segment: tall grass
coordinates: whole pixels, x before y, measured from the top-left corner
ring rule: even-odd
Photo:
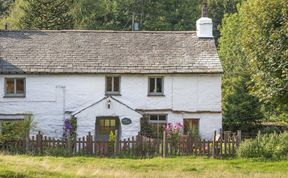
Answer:
[[[253,177],[257,178],[272,177],[286,177],[288,170],[288,162],[284,161],[275,162],[271,162],[247,160],[241,160],[237,159],[233,160],[220,160],[204,158],[183,157],[169,158],[137,159],[117,159],[107,158],[75,157],[71,158],[55,157],[33,157],[21,155],[22,156],[0,155],[0,177],[72,177],[131,177],[135,178],[142,177],[166,177],[206,177]]]
[[[244,158],[260,158],[276,160],[284,159],[288,159],[288,132],[286,132],[279,134],[275,133],[269,134],[258,134],[256,138],[251,140],[247,140],[241,143],[237,153],[238,156]]]

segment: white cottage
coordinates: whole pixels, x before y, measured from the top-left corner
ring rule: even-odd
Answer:
[[[72,31],[68,30],[58,31],[0,31],[0,120],[6,120],[23,119],[26,113],[33,114],[36,130],[53,137],[61,137],[63,132],[63,123],[66,118],[77,117],[77,136],[83,136],[90,132],[95,133],[97,139],[107,139],[110,131],[118,130],[121,139],[129,138],[136,135],[141,129],[141,123],[146,122],[155,135],[161,134],[163,125],[170,123],[184,123],[184,133],[194,130],[198,130],[201,136],[207,139],[211,138],[213,131],[221,129],[222,125],[221,108],[221,77],[222,69],[212,34],[212,20],[206,17],[202,17],[197,22],[197,32],[177,31],[172,32],[140,31]]]

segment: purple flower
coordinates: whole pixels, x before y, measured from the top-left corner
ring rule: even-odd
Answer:
[[[65,139],[68,135],[68,133],[71,133],[73,128],[72,125],[71,120],[67,119],[64,121],[63,132],[63,137],[65,137]]]

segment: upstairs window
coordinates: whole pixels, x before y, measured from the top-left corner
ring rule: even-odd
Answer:
[[[155,95],[154,96],[160,95],[160,96],[164,94],[164,78],[162,77],[149,77],[149,89],[148,93],[149,91],[148,95],[153,95],[151,96]]]
[[[106,94],[109,95],[119,95],[120,93],[120,76],[106,76]]]
[[[5,97],[25,97],[25,78],[5,78]]]

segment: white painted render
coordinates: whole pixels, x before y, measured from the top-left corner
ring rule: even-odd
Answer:
[[[213,23],[211,18],[206,17],[202,17],[196,21],[196,27],[197,37],[204,38],[213,38]]]
[[[62,136],[63,128],[64,112],[69,111],[73,112],[78,110],[91,103],[94,103],[102,99],[105,95],[105,74],[91,74],[65,75],[0,75],[0,114],[8,114],[31,113],[33,114],[36,125],[35,131],[40,131],[49,136],[58,137]],[[156,76],[154,75],[127,74],[121,75],[121,85],[120,89],[121,96],[113,96],[118,100],[134,109],[141,110],[147,110],[147,113],[168,113],[168,122],[183,122],[183,118],[200,118],[200,133],[203,138],[211,138],[213,130],[219,130],[222,124],[221,109],[221,78],[220,74],[181,74],[157,75],[158,76],[164,76],[164,96],[148,96],[148,76]],[[4,98],[4,77],[26,77],[26,98]],[[110,114],[104,109],[95,109],[101,105],[89,108],[89,115],[85,112],[79,113],[77,134],[82,136],[95,129],[95,120],[97,115]],[[119,112],[119,116],[129,115],[133,123],[129,128],[122,127],[122,138],[136,135],[136,132],[140,129],[139,116],[133,115],[136,111],[129,110],[125,110],[122,105],[118,105],[113,111],[115,115]]]

